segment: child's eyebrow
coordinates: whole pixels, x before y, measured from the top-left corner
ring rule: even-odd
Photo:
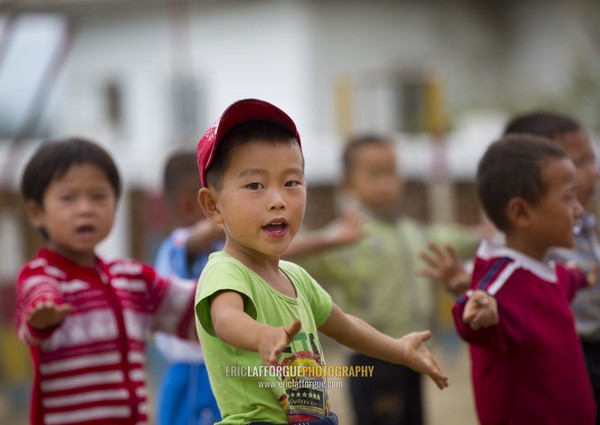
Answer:
[[[296,173],[299,174],[303,174],[303,170],[301,167],[297,166],[292,166],[294,167],[290,167],[284,170],[284,174],[292,174]]]
[[[239,173],[238,178],[242,178],[247,176],[256,175],[264,175],[268,174],[266,170],[262,168],[246,168]],[[297,166],[286,168],[283,172],[283,174],[303,174],[302,168]]]
[[[268,174],[266,170],[261,168],[246,168],[239,173],[238,178],[246,177],[246,176],[259,174],[260,175]]]

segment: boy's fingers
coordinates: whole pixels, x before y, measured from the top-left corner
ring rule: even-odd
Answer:
[[[436,259],[434,259],[432,255],[427,252],[423,251],[422,250],[419,254],[420,258],[424,261],[430,266],[433,267],[437,267],[437,263]]]
[[[285,332],[287,336],[288,340],[288,342],[292,341],[301,328],[301,324],[300,320],[296,319],[292,324],[288,326],[284,326],[283,329]]]
[[[72,305],[67,303],[59,305],[56,308],[59,313],[64,313],[65,315],[71,312],[72,308]]]
[[[448,386],[448,377],[442,372],[434,358],[431,358],[432,364],[432,369],[430,373],[428,373],[431,379],[435,382],[439,389],[443,389]]]
[[[460,256],[458,252],[454,247],[450,245],[446,245],[446,249],[448,253],[455,263],[460,263],[462,262]]]
[[[420,336],[421,341],[425,342],[429,340],[430,339],[432,335],[431,331],[427,330],[425,331],[423,331],[419,332],[419,338]]]
[[[429,250],[433,252],[436,256],[437,258],[441,258],[444,256],[441,248],[437,244],[430,242],[428,245]]]

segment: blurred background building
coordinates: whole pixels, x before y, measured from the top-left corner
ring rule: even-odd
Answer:
[[[0,319],[0,417],[23,417],[28,401],[29,358],[12,331],[13,281],[24,261],[35,252],[41,242],[25,220],[17,188],[22,168],[35,146],[47,139],[77,134],[98,141],[114,155],[126,186],[115,228],[100,250],[104,256],[132,256],[152,263],[156,247],[169,227],[162,208],[160,183],[165,156],[176,147],[194,147],[199,137],[231,101],[246,97],[257,97],[276,103],[296,120],[303,138],[309,186],[308,227],[319,227],[334,216],[340,151],[347,135],[366,131],[390,134],[397,140],[398,152],[408,184],[407,210],[425,220],[478,222],[480,215],[471,185],[477,161],[487,144],[498,136],[506,118],[516,112],[542,108],[569,112],[595,133],[600,129],[600,3],[595,0],[507,0],[488,2],[469,0],[327,0],[0,0]]]

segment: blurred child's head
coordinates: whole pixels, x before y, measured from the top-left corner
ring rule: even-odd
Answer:
[[[403,181],[398,170],[394,146],[389,138],[376,135],[363,135],[351,139],[347,144],[343,154],[343,183],[344,189],[354,196],[366,207],[377,213],[387,214],[397,211],[403,195]]]
[[[200,188],[200,181],[198,175],[197,157],[195,151],[178,151],[173,153],[169,156],[164,170],[163,181],[163,187],[165,199],[169,210],[176,226],[190,226],[205,217],[198,202],[198,192]]]
[[[77,137],[45,142],[34,154],[27,164],[22,178],[21,189],[31,223],[41,232],[50,247],[77,262],[94,261],[94,247],[108,235],[113,224],[116,205],[121,191],[121,184],[118,171],[111,157],[104,149],[92,142]]]
[[[577,197],[580,203],[588,210],[592,207],[598,181],[598,171],[595,154],[589,136],[579,122],[572,118],[565,115],[553,112],[537,111],[516,116],[505,127],[504,134],[515,133],[526,133],[546,137],[560,145],[565,151],[567,155],[574,163],[576,170]]]
[[[582,208],[576,198],[575,185],[575,168],[561,147],[545,138],[521,134],[513,134],[504,137],[489,146],[478,165],[476,183],[480,201],[487,215],[497,228],[509,235],[515,232],[527,232],[533,244],[538,244],[545,249],[551,246],[572,246],[574,239],[573,230],[582,212]]]
[[[286,249],[302,223],[306,199],[306,187],[304,179],[304,163],[299,136],[294,123],[282,110],[264,101],[253,99],[237,101],[225,111],[218,122],[205,133],[198,143],[198,163],[203,186],[198,196],[205,214],[215,222],[223,225],[227,236],[226,249],[270,255],[279,255]]]

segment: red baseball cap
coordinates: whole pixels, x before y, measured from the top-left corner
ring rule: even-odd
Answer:
[[[252,120],[260,120],[272,122],[280,125],[291,131],[295,136],[300,145],[300,137],[295,124],[291,118],[283,111],[272,104],[262,100],[256,99],[244,99],[235,102],[226,109],[221,116],[205,133],[200,139],[197,146],[197,157],[201,183],[203,187],[206,187],[206,173],[212,162],[217,145],[226,133],[235,126],[244,122]]]

